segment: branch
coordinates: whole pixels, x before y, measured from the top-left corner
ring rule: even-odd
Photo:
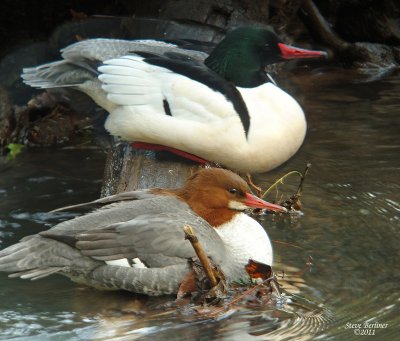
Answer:
[[[216,286],[218,284],[214,271],[204,250],[198,239],[194,233],[193,229],[190,225],[185,225],[183,229],[184,229],[185,235],[185,239],[189,240],[195,251],[210,282],[212,288]]]
[[[350,48],[351,44],[340,38],[337,34],[332,31],[324,17],[322,16],[317,7],[312,0],[303,0],[302,8],[303,14],[304,19],[308,21],[314,31],[319,35],[320,39],[329,45],[334,49],[338,51],[342,51],[346,50]]]

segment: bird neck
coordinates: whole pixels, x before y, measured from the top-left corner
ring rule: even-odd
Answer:
[[[238,212],[231,209],[225,208],[205,208],[200,205],[196,204],[189,205],[193,211],[198,215],[208,222],[211,226],[216,227],[220,226],[224,224],[228,221],[231,221]]]
[[[212,227],[217,227],[231,220],[239,212],[231,209],[227,207],[222,207],[219,205],[218,198],[210,197],[207,192],[199,191],[186,191],[184,188],[182,189],[173,190],[176,197],[181,200],[188,204],[191,209],[199,216],[208,222]]]

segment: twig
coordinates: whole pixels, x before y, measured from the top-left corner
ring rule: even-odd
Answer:
[[[295,195],[298,196],[300,196],[302,191],[302,187],[304,182],[304,180],[311,166],[311,163],[307,163],[306,166],[305,170],[304,171],[302,175],[301,173],[301,177],[299,185]]]
[[[261,197],[262,198],[263,198],[274,188],[279,184],[283,184],[283,180],[284,180],[289,176],[295,174],[299,175],[300,177],[304,177],[303,176],[300,172],[296,171],[291,171],[283,176],[277,180],[265,191]]]
[[[273,274],[272,278],[269,283],[270,283],[271,288],[273,292],[275,292],[279,298],[282,298],[282,293],[280,289],[279,283],[277,282],[275,274]]]
[[[185,239],[189,240],[196,253],[197,257],[198,257],[205,272],[211,284],[211,287],[215,287],[218,283],[213,269],[205,252],[203,248],[195,234],[192,227],[189,225],[185,225],[183,229],[184,229],[185,235]]]
[[[296,192],[287,200],[283,202],[280,202],[280,205],[291,211],[294,209],[296,211],[300,211],[301,209],[301,204],[300,199],[302,191],[305,178],[311,166],[311,163],[307,163],[305,169],[303,173],[301,173],[297,171],[293,171],[286,174],[275,182],[264,194],[263,196],[265,196],[271,189],[275,187],[279,184],[283,184],[283,180],[287,177],[293,174],[296,174],[300,176],[300,182]]]

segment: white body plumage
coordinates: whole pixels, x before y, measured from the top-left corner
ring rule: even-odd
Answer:
[[[99,67],[102,88],[106,93],[108,103],[106,108],[110,113],[105,125],[106,129],[112,134],[127,140],[159,144],[171,147],[191,153],[211,161],[215,161],[238,171],[255,172],[267,171],[278,166],[292,156],[302,144],[306,131],[306,123],[303,111],[293,98],[272,83],[266,83],[254,88],[237,88],[246,104],[250,118],[250,126],[247,136],[240,118],[233,105],[222,93],[214,90],[202,83],[171,71],[165,68],[145,63],[142,57],[132,55],[106,61],[104,66]],[[167,102],[172,115],[165,114],[165,102]],[[104,106],[104,97],[98,102]]]

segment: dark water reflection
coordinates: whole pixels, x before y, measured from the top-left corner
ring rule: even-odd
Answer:
[[[284,270],[288,301],[262,307],[243,307],[218,321],[198,321],[185,312],[173,313],[159,306],[168,299],[146,298],[118,293],[101,292],[73,284],[68,280],[56,276],[36,282],[8,279],[0,273],[0,339],[59,340],[93,339],[98,340],[175,340],[198,339],[248,340],[323,339],[348,340],[358,338],[356,328],[346,328],[348,323],[387,323],[388,327],[371,329],[380,340],[394,340],[399,333],[400,270],[398,264],[400,253],[400,181],[400,81],[395,76],[376,82],[363,83],[364,77],[339,70],[312,71],[299,69],[291,77],[290,90],[297,92],[307,113],[309,128],[305,144],[295,157],[279,169],[254,179],[265,187],[281,175],[291,170],[302,170],[307,161],[313,164],[303,192],[304,216],[290,218],[268,217],[261,218],[275,244],[276,270]],[[24,235],[37,232],[59,221],[70,218],[68,214],[58,215],[46,213],[49,209],[98,197],[103,169],[104,156],[99,150],[82,150],[30,150],[0,169],[0,239],[3,247],[15,242]]]

